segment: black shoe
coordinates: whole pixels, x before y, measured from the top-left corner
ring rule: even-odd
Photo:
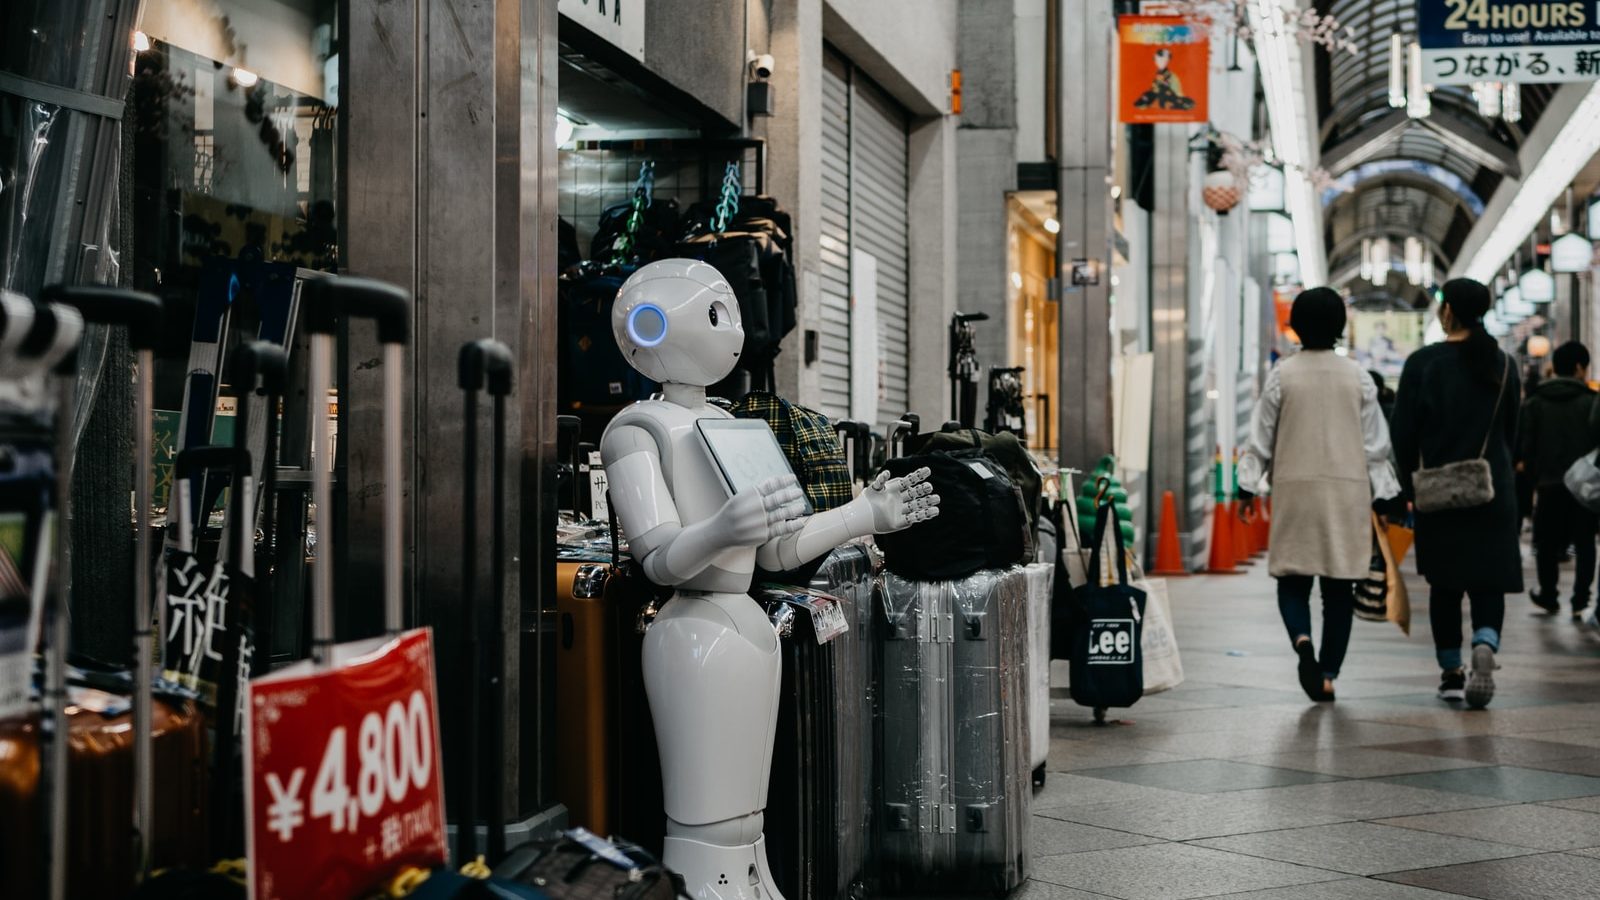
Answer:
[[[1453,703],[1462,702],[1465,698],[1466,675],[1461,668],[1443,672],[1438,692],[1439,699]]]
[[[1559,613],[1560,609],[1559,601],[1555,597],[1544,595],[1536,591],[1530,593],[1530,599],[1533,604],[1546,613],[1551,614]]]
[[[1296,643],[1295,648],[1299,658],[1298,667],[1298,679],[1303,690],[1312,701],[1323,702],[1329,698],[1323,687],[1324,677],[1316,658],[1312,643],[1308,640]]]

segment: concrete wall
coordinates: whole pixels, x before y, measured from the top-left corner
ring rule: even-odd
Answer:
[[[747,59],[747,0],[650,0],[646,5],[645,65],[656,74],[692,96],[735,125],[741,124],[744,118],[744,90]]]
[[[824,36],[918,116],[941,115],[948,109],[949,71],[956,67],[959,16],[957,0],[826,0],[823,5]]]

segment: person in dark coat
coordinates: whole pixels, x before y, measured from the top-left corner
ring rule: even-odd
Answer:
[[[1486,286],[1468,279],[1455,279],[1444,285],[1438,314],[1448,339],[1416,351],[1405,361],[1392,422],[1393,443],[1406,496],[1413,496],[1413,475],[1418,469],[1478,458],[1486,459],[1492,472],[1493,501],[1476,507],[1415,514],[1415,540],[1418,569],[1430,585],[1430,622],[1441,671],[1440,699],[1482,708],[1492,699],[1507,593],[1521,593],[1523,582],[1512,448],[1516,445],[1520,388],[1517,369],[1484,328],[1483,319],[1491,304]],[[1462,596],[1470,599],[1472,668],[1469,680],[1462,659]]]
[[[1570,465],[1596,447],[1589,425],[1596,398],[1587,381],[1590,354],[1583,344],[1569,340],[1552,353],[1553,376],[1529,391],[1521,411],[1518,469],[1535,483],[1534,542],[1539,588],[1530,595],[1534,604],[1550,614],[1559,612],[1559,565],[1567,547],[1575,547],[1575,565],[1572,605],[1572,617],[1578,621],[1589,604],[1596,565],[1596,536],[1600,518],[1578,503],[1563,483],[1565,474]]]

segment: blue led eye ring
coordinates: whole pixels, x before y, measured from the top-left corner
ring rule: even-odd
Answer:
[[[643,303],[629,312],[626,326],[630,338],[638,347],[647,348],[659,345],[665,338],[667,331],[667,320],[663,311],[656,305],[649,303]]]

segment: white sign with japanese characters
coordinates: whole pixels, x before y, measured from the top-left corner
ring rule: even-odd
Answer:
[[[1431,84],[1470,84],[1478,82],[1543,83],[1586,81],[1600,79],[1600,3],[1595,0],[1417,0],[1417,16],[1424,82]]]

